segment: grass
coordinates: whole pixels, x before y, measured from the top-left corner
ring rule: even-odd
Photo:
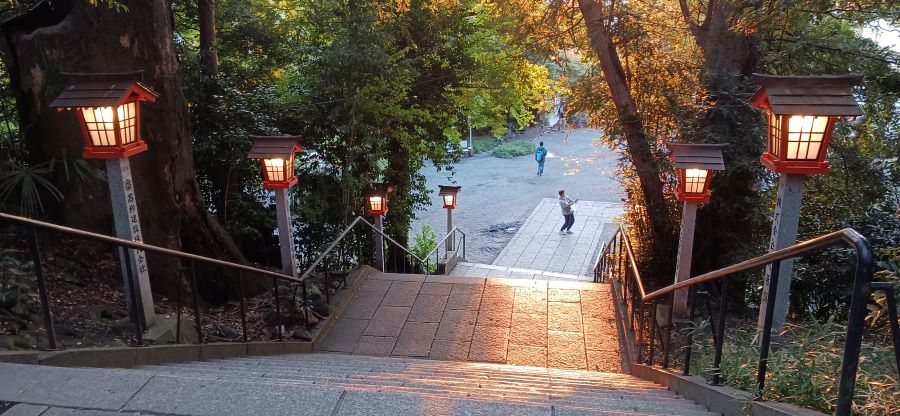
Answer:
[[[492,152],[493,156],[506,159],[533,154],[536,146],[532,142],[518,140],[520,141],[513,141],[504,143],[494,148]]]
[[[843,355],[846,327],[829,320],[823,322],[812,319],[799,325],[789,325],[784,333],[784,344],[774,350],[770,355],[764,394],[765,399],[787,403],[832,414],[836,405],[838,383]],[[900,414],[900,384],[892,350],[889,343],[871,343],[869,338],[885,334],[867,334],[861,350],[853,410],[854,414],[885,416]],[[747,330],[738,329],[727,332],[721,365],[724,384],[750,392],[756,391],[756,377],[759,353],[755,340],[755,329]],[[714,348],[708,329],[702,326],[695,333],[692,374],[711,376]]]

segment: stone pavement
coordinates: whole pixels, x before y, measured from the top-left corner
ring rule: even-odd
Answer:
[[[564,221],[557,199],[544,198],[532,212],[524,224],[493,262],[493,265],[589,277],[593,275],[592,269],[599,247],[611,237],[614,231],[612,218],[623,213],[624,209],[621,203],[589,201],[579,201],[575,206],[575,223],[572,228],[573,234],[561,236],[558,232]]]
[[[613,372],[619,371],[621,360],[609,285],[570,281],[522,280],[466,277],[393,274],[377,274],[369,277],[341,315],[318,350],[376,356],[424,357],[441,360],[487,362],[557,368],[583,369]]]
[[[488,277],[512,279],[537,280],[554,280],[585,281],[593,281],[593,277],[558,273],[547,271],[535,270],[475,263],[463,262],[458,262],[449,274],[452,276],[475,277]]]

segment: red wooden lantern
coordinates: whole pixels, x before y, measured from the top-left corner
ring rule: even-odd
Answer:
[[[296,154],[303,150],[298,142],[301,137],[285,135],[283,136],[249,136],[253,144],[247,158],[261,160],[264,177],[263,186],[268,189],[287,189],[299,182],[294,171],[294,161]]]
[[[366,206],[368,214],[376,217],[384,215],[388,212],[388,208],[387,204],[388,200],[388,195],[392,190],[391,186],[377,185],[368,195],[366,198]]]
[[[457,202],[457,193],[461,190],[461,186],[447,186],[439,185],[440,190],[438,195],[442,197],[443,204],[443,208],[452,209],[456,208]]]
[[[140,122],[140,101],[154,102],[159,95],[147,86],[133,79],[141,77],[141,72],[117,74],[64,74],[71,82],[48,106],[59,111],[76,109],[86,146],[83,152],[83,158],[126,158],[147,150],[147,144],[141,139]]]
[[[768,123],[767,149],[760,158],[762,164],[777,173],[798,174],[830,173],[829,163],[825,160],[835,124],[840,118],[861,116],[862,112],[852,93],[852,87],[861,83],[862,75],[832,76],[778,76],[754,74],[752,80],[761,87],[751,99],[752,106],[765,109]]]
[[[709,186],[713,171],[721,171],[725,169],[722,150],[728,144],[685,144],[669,143],[670,156],[674,163],[678,177],[678,181],[675,192],[677,200],[685,202],[708,202],[710,197]]]

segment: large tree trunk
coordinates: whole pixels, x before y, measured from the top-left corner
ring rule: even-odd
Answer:
[[[211,76],[215,76],[218,71],[218,57],[216,47],[215,0],[198,0],[198,5],[200,36],[200,58],[201,68],[206,75]]]
[[[756,241],[753,234],[762,226],[762,219],[754,208],[759,206],[760,194],[752,188],[762,169],[755,161],[763,149],[765,130],[749,128],[753,120],[759,117],[746,101],[746,96],[752,89],[746,82],[758,62],[751,36],[733,28],[742,10],[734,1],[707,0],[706,4],[699,5],[704,11],[700,22],[694,20],[687,0],[679,0],[683,17],[703,55],[701,78],[707,91],[708,109],[700,119],[699,132],[706,142],[731,143],[725,154],[727,169],[714,177],[712,202],[704,206],[699,215],[701,219],[695,232],[704,236],[695,247],[694,275],[720,267],[737,260],[731,257],[736,253],[745,253],[749,242]]]
[[[244,261],[232,240],[205,208],[195,176],[191,143],[189,116],[182,90],[182,79],[173,39],[173,17],[167,0],[126,0],[127,12],[115,12],[102,4],[94,8],[84,0],[43,1],[33,10],[1,25],[6,40],[0,45],[16,96],[22,133],[34,161],[80,157],[83,141],[74,112],[58,112],[48,109],[47,104],[64,85],[59,72],[120,72],[143,70],[145,83],[159,93],[159,101],[142,106],[142,134],[150,150],[131,159],[144,236],[147,243],[224,259]],[[68,225],[111,234],[111,212],[105,186],[65,187],[60,219]],[[181,263],[172,259],[150,254],[150,269],[154,290],[165,293],[175,291]],[[235,290],[224,279],[205,275],[200,281],[208,298],[219,299]]]
[[[630,91],[620,59],[607,28],[607,18],[600,4],[595,0],[579,0],[578,3],[586,24],[592,49],[597,53],[601,69],[617,111],[619,120],[622,125],[627,145],[628,154],[638,176],[644,201],[651,227],[651,233],[660,252],[667,252],[672,246],[673,228],[669,218],[667,204],[664,197],[663,186],[659,168],[653,156],[651,146],[645,133],[642,121]]]

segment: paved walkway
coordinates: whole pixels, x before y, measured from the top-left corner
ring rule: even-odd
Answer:
[[[602,133],[598,130],[583,128],[543,134],[533,140],[534,145],[543,140],[548,152],[544,176],[536,176],[536,163],[532,154],[505,160],[494,157],[488,152],[460,160],[451,170],[438,170],[429,164],[419,172],[425,176],[431,205],[419,208],[410,230],[410,242],[426,223],[441,237],[446,233],[446,210],[442,208],[437,191],[439,185],[456,185],[463,186],[458,198],[458,206],[454,211],[454,224],[467,234],[467,261],[491,264],[542,198],[555,198],[559,189],[564,189],[572,196],[586,200],[618,203],[626,196],[615,168],[622,152],[608,148],[598,140]]]
[[[319,349],[326,351],[378,356],[423,357],[440,360],[487,362],[557,368],[583,369],[612,372],[619,371],[621,361],[609,285],[593,283],[393,274],[378,274],[369,277],[336,322],[334,327]]]
[[[612,236],[614,229],[612,218],[623,213],[624,209],[621,203],[589,201],[581,201],[576,204],[575,222],[572,235],[560,235],[558,232],[564,221],[557,199],[543,198],[523,225],[494,261],[492,265],[589,277],[600,246]]]
[[[546,271],[482,264],[478,263],[460,262],[452,269],[450,276],[477,277],[487,277],[513,279],[536,280],[554,280],[583,281],[593,281],[593,277],[557,273]]]

